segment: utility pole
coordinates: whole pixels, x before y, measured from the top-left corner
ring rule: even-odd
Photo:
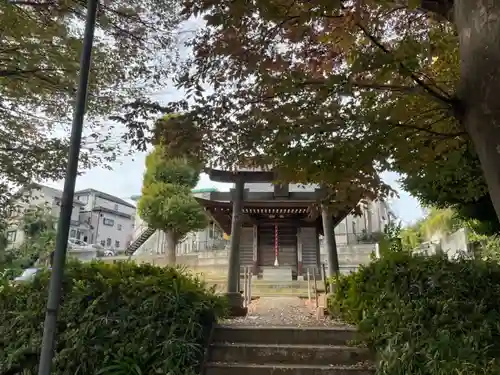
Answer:
[[[78,169],[78,164],[84,117],[86,105],[87,92],[95,27],[98,4],[98,0],[87,0],[87,11],[82,53],[80,63],[80,77],[74,109],[67,168],[62,197],[60,216],[58,222],[56,243],[51,274],[41,350],[38,375],[50,375],[51,371],[56,333],[57,316],[60,304],[62,284],[69,232],[74,196],[75,185]]]

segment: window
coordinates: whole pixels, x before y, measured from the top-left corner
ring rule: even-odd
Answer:
[[[121,224],[117,224],[117,228],[120,232],[122,229],[122,225]]]
[[[8,231],[7,234],[7,241],[10,242],[14,242],[16,240],[16,236],[17,232],[15,230],[13,231]]]
[[[76,231],[75,229],[71,229],[70,232],[70,238],[72,238],[76,237]]]
[[[88,201],[88,196],[84,195],[86,196],[78,196],[77,199],[78,200],[84,203],[87,203]]]
[[[103,248],[106,244],[105,240],[101,240],[100,243]]]
[[[119,249],[120,247],[120,241],[115,241],[115,248]]]
[[[103,218],[103,224],[107,226],[114,226],[114,220],[106,218]]]
[[[106,242],[106,246],[109,247],[110,247],[112,242],[111,238],[107,238]]]
[[[118,203],[117,205],[116,203],[114,206],[115,211],[118,211],[119,207]]]

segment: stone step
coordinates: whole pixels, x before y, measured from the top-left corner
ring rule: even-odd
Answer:
[[[279,281],[259,280],[253,279],[251,283],[252,287],[280,288],[291,288],[308,289],[308,282],[303,280],[285,281]],[[214,285],[221,286],[226,286],[228,280],[224,279],[217,280],[215,279],[205,279],[204,281],[210,286]],[[322,280],[318,280],[316,284],[317,289],[324,288],[324,284]],[[310,287],[313,288],[314,286],[314,281],[310,281]],[[242,286],[244,285],[244,281],[245,280],[241,279],[240,285]]]
[[[296,297],[305,299],[308,298],[308,292],[306,291],[299,291],[301,290],[295,291],[289,291],[278,290],[274,291],[256,291],[255,294],[252,290],[252,298],[265,297],[278,297],[276,296],[285,297]],[[312,295],[311,298],[314,298],[314,295]]]
[[[275,364],[253,364],[231,363],[222,363],[210,362],[205,365],[205,375],[292,375],[373,375],[375,372],[371,369],[359,366],[328,366],[308,365],[304,364],[300,365],[286,365],[277,363]]]
[[[323,365],[354,365],[361,362],[368,362],[372,358],[371,354],[367,349],[354,347],[342,346],[320,345],[299,345],[293,344],[281,345],[259,344],[243,344],[215,343],[210,346],[209,351],[209,357],[213,362],[254,363],[308,364]]]
[[[357,333],[355,329],[348,327],[334,327],[330,328],[320,327],[287,327],[283,326],[275,327],[237,326],[229,326],[219,325],[214,330],[213,343],[230,343],[287,345],[285,344],[306,345],[347,345],[348,342],[356,339]]]

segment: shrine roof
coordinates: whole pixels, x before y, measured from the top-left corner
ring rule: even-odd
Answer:
[[[242,209],[253,209],[253,210],[266,208],[267,209],[273,208],[274,209],[279,209],[306,208],[310,207],[314,202],[309,200],[252,200],[248,201],[242,201]],[[232,202],[228,201],[222,201],[210,200],[196,197],[195,199],[203,206],[207,208],[222,209],[232,210]]]
[[[210,180],[217,182],[232,183],[239,179],[242,179],[246,182],[272,182],[275,178],[275,173],[270,170],[263,170],[248,168],[240,168],[233,170],[224,170],[218,169],[208,168],[203,171],[209,176]]]
[[[270,202],[284,202],[305,201],[309,203],[314,203],[318,201],[319,193],[315,191],[287,192],[289,193],[284,196],[280,196],[271,191],[251,191],[248,189],[244,189],[244,196],[243,200],[249,202],[249,201]],[[211,192],[208,200],[218,202],[229,202],[233,200],[232,191],[227,191],[225,192]]]

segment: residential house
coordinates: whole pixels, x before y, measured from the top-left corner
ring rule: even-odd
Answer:
[[[48,211],[52,213],[55,218],[59,217],[61,206],[62,191],[44,185],[36,184],[30,189],[24,189],[21,197],[11,218],[11,224],[7,232],[7,238],[10,247],[18,247],[24,240],[24,233],[18,224],[23,214],[31,207],[37,206],[40,207],[46,207]],[[81,208],[84,205],[78,201],[74,201],[73,205],[73,209],[71,217],[70,231],[70,237],[76,237],[77,232],[83,241],[89,236],[89,225],[81,222],[79,217]],[[75,236],[71,236],[72,232]]]
[[[75,192],[75,200],[81,203],[80,214],[80,220],[89,225],[90,231],[87,243],[99,245],[104,248],[119,251],[125,250],[132,239],[134,228],[134,222],[136,209],[134,205],[120,198],[94,189],[86,189]]]

